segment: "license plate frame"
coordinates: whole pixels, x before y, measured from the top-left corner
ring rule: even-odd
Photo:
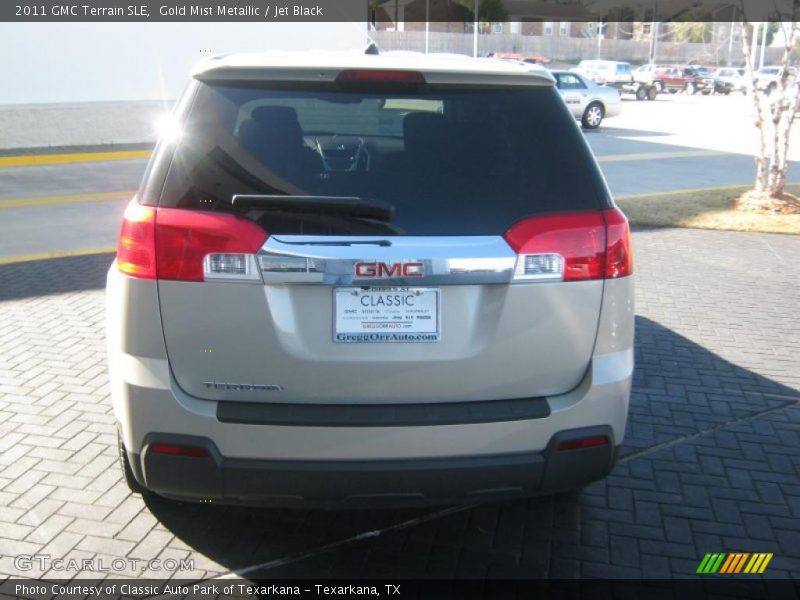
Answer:
[[[333,294],[333,342],[338,343],[435,343],[441,341],[441,287],[334,287]],[[390,295],[392,305],[387,307]],[[365,305],[362,298],[369,298]],[[378,301],[378,297],[384,298],[382,303]]]

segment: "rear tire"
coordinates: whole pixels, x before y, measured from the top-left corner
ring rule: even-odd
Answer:
[[[647,100],[652,101],[656,99],[658,92],[658,90],[656,86],[652,86],[648,88],[647,93]]]
[[[584,129],[597,129],[600,125],[604,117],[604,109],[601,103],[596,102],[592,102],[587,107],[582,117],[581,122]]]
[[[636,95],[636,99],[640,101],[647,99],[648,95],[648,91],[647,90],[644,86],[641,86],[637,88],[635,95]]]
[[[687,95],[694,95],[697,90],[695,84],[692,82],[688,82],[685,87],[685,91]]]

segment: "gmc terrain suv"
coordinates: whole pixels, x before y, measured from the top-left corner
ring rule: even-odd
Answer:
[[[628,223],[613,201],[588,145],[545,69],[488,59],[361,53],[231,55],[202,63],[176,107],[171,135],[159,141],[139,190],[125,212],[116,258],[107,279],[109,363],[126,482],[136,491],[201,502],[336,506],[430,504],[530,495],[578,488],[609,473],[625,430],[633,364],[633,270]]]

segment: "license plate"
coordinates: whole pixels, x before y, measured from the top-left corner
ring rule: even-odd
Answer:
[[[334,293],[334,341],[343,343],[354,342],[384,342],[427,343],[440,341],[440,298],[441,290],[437,288],[368,288],[335,288]]]

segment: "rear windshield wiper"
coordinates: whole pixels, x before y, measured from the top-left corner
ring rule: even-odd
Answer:
[[[231,204],[236,208],[249,208],[266,210],[296,212],[327,213],[332,213],[346,216],[391,222],[394,216],[394,206],[380,201],[363,199],[358,197],[340,196],[316,196],[235,194],[232,199]]]

